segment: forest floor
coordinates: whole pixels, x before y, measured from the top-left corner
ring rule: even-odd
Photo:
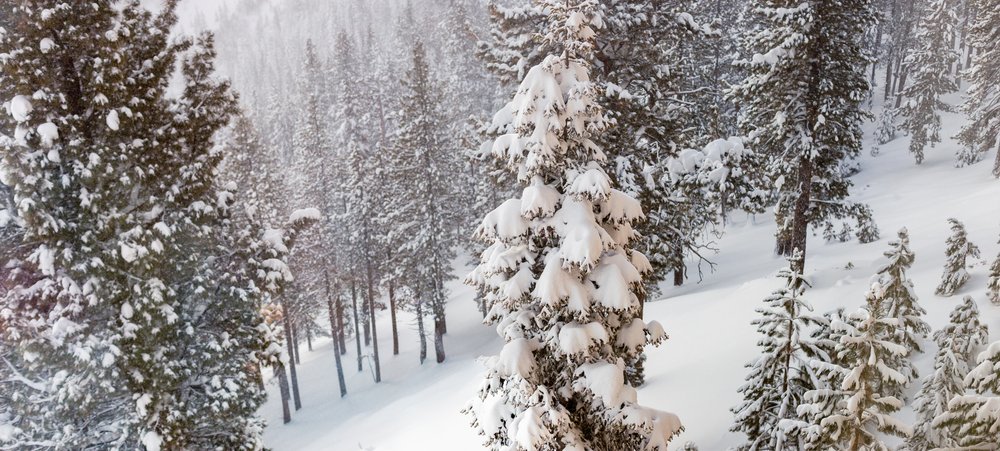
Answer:
[[[951,138],[966,119],[959,113],[943,113],[942,143],[926,151],[926,161],[918,167],[908,151],[909,137],[901,136],[881,147],[878,157],[870,155],[871,133],[867,134],[860,172],[854,178],[853,198],[871,205],[882,237],[875,243],[825,243],[820,235],[810,237],[806,273],[813,287],[805,293],[817,314],[843,307],[851,312],[863,305],[870,278],[885,261],[882,255],[901,227],[907,226],[916,260],[910,273],[928,321],[935,330],[947,323],[949,313],[966,294],[975,297],[994,340],[1000,339],[1000,309],[984,299],[988,265],[1000,250],[1000,183],[990,174],[994,151],[982,163],[961,169],[954,167],[956,144]],[[339,396],[331,342],[321,339],[310,353],[303,348],[299,372],[303,407],[283,426],[276,384],[268,382],[269,399],[260,412],[268,422],[264,444],[276,450],[467,451],[481,448],[481,441],[460,411],[477,392],[484,372],[476,357],[498,353],[502,344],[492,327],[483,325],[471,291],[458,280],[450,282],[451,299],[448,305],[447,362],[435,364],[432,342],[427,362],[420,366],[413,315],[400,315],[400,354],[393,357],[388,314],[383,314],[377,324],[384,380],[375,385],[366,360],[364,371],[358,373],[354,342],[350,342],[344,362],[349,393],[343,400]],[[659,300],[646,304],[646,320],[660,320],[671,338],[660,347],[647,349],[647,383],[638,391],[641,404],[678,414],[687,430],[673,442],[672,449],[692,440],[704,451],[721,451],[739,443],[741,436],[727,431],[732,423],[731,407],[738,404],[746,370],[743,366],[757,355],[757,332],[751,323],[764,298],[783,283],[773,276],[787,263],[773,253],[774,218],[770,213],[753,217],[738,215],[730,218],[724,236],[717,240],[718,254],[711,258],[717,265],[714,272],[707,271],[699,284],[695,267],[686,285],[680,287],[664,286]],[[965,223],[970,240],[982,249],[982,258],[970,261],[971,279],[958,294],[945,298],[934,295],[944,262],[945,239],[951,234],[946,220],[952,216]],[[925,352],[914,357],[922,376],[928,373],[935,351],[933,342],[925,340]],[[908,423],[914,419],[909,406],[895,415]],[[455,273],[464,277],[464,258]],[[961,97],[954,95],[945,100],[957,105]],[[911,398],[920,385],[915,382],[910,389]]]

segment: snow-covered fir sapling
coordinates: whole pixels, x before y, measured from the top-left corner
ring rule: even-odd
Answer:
[[[899,362],[907,353],[907,348],[893,342],[897,320],[887,317],[888,305],[883,287],[876,281],[867,294],[867,305],[851,316],[852,321],[844,322],[838,321],[831,325],[833,329],[841,331],[835,359],[844,362],[839,366],[820,365],[823,370],[839,373],[840,386],[831,386],[805,394],[806,398],[814,401],[809,405],[805,405],[799,411],[810,416],[814,425],[807,430],[807,442],[804,448],[810,450],[842,449],[847,450],[888,450],[882,435],[908,437],[911,432],[911,428],[890,415],[902,407],[903,401],[889,394],[897,391],[908,381],[899,368]]]
[[[999,142],[997,138],[1000,133],[1000,102],[995,101],[1000,95],[1000,86],[997,82],[1000,77],[1000,47],[995,44],[1000,41],[1000,8],[990,1],[980,1],[973,23],[969,29],[968,43],[977,50],[972,59],[972,64],[965,74],[970,83],[963,109],[970,119],[956,137],[962,145],[958,152],[958,166],[980,162],[990,150],[997,149]],[[1000,153],[998,151],[992,172],[996,177],[1000,177]]]
[[[971,296],[966,296],[960,304],[950,313],[950,322],[933,336],[938,348],[932,373],[926,377],[914,401],[914,405],[918,416],[913,435],[906,441],[906,451],[926,451],[943,447],[948,448],[959,446],[948,429],[934,426],[933,420],[947,411],[949,402],[954,396],[964,394],[964,384],[963,380],[969,369],[975,352],[986,344],[988,337],[988,331],[986,326],[980,322],[978,308]]]
[[[886,264],[878,270],[878,280],[885,293],[885,301],[887,305],[887,318],[895,318],[898,322],[894,340],[907,348],[909,354],[921,351],[920,339],[925,338],[932,328],[922,319],[926,312],[919,304],[914,289],[912,281],[907,277],[906,272],[911,266],[914,260],[914,255],[909,246],[908,232],[905,227],[899,230],[897,240],[889,243],[891,249],[883,254],[889,259]],[[918,377],[915,369],[909,364],[909,360],[905,358],[902,370],[910,381]]]
[[[987,282],[987,299],[994,304],[1000,304],[1000,253],[998,255],[990,267]]]
[[[905,63],[914,69],[912,81],[901,94],[905,99],[899,112],[904,119],[901,126],[911,137],[909,148],[918,165],[924,160],[924,150],[927,145],[933,146],[940,141],[941,118],[938,111],[947,111],[950,107],[941,100],[942,96],[957,90],[950,68],[959,55],[953,49],[953,40],[958,19],[956,14],[957,4],[956,0],[930,0],[916,30],[916,45],[907,56]]]
[[[967,233],[963,224],[956,219],[952,218],[947,219],[951,226],[952,234],[946,241],[946,262],[941,281],[935,293],[942,296],[951,296],[967,282],[969,275],[966,268],[968,258],[977,258],[981,255],[979,248],[974,244],[968,241]]]
[[[961,449],[980,450],[995,450],[1000,442],[1000,340],[993,343],[977,357],[978,365],[970,370],[964,380],[965,392],[954,397],[948,402],[948,410],[934,419],[932,426],[940,428],[948,428],[951,437]]]
[[[897,130],[896,118],[898,115],[898,111],[891,107],[892,98],[885,100],[883,109],[878,116],[874,133],[874,137],[876,144],[871,148],[871,156],[877,156],[879,152],[879,146],[886,144],[896,138]]]
[[[823,320],[809,315],[813,308],[801,297],[808,285],[801,274],[786,268],[777,277],[785,279],[785,286],[777,290],[765,300],[766,306],[756,310],[762,317],[753,320],[761,337],[758,342],[762,354],[746,365],[750,370],[745,383],[739,390],[743,395],[743,402],[733,409],[736,419],[731,431],[742,432],[747,439],[735,449],[741,450],[800,450],[802,444],[794,433],[795,429],[789,431],[787,421],[797,418],[797,409],[806,392],[817,388],[817,376],[809,363],[812,359],[825,358],[826,354],[807,336],[806,329],[822,324]],[[792,258],[801,258],[800,253]]]
[[[606,155],[593,141],[611,125],[597,102],[598,93],[590,79],[594,39],[603,25],[598,1],[543,0],[537,3],[549,30],[542,38],[545,42],[559,41],[563,53],[549,55],[528,71],[511,101],[495,115],[492,128],[499,135],[491,145],[494,156],[504,162],[523,187],[521,198],[508,199],[485,217],[476,233],[490,245],[467,280],[483,291],[491,307],[487,320],[495,325],[505,343],[499,354],[485,359],[487,374],[478,396],[465,408],[489,449],[666,450],[668,442],[682,428],[677,416],[638,405],[636,391],[625,379],[625,363],[639,354],[645,345],[660,343],[666,336],[660,324],[641,320],[642,274],[650,269],[646,258],[630,246],[637,237],[631,224],[644,216],[639,202],[613,187],[603,167]]]

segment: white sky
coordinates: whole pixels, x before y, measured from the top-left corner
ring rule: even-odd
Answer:
[[[231,7],[235,5],[238,0],[181,0],[178,7],[178,13],[180,20],[180,24],[185,32],[196,32],[197,24],[197,19],[200,14],[206,21],[206,25],[210,28],[214,28],[216,23],[216,14],[220,7],[225,4]],[[157,9],[163,4],[162,0],[141,0],[143,5],[151,9]]]

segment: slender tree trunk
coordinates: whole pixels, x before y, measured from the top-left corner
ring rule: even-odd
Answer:
[[[327,303],[331,332],[332,341],[334,346],[334,354],[340,392],[340,396],[344,397],[347,393],[340,346],[343,346],[338,338],[338,335],[342,337],[342,332],[339,328],[337,317],[337,312],[332,299],[334,294],[330,290],[330,285],[328,272],[324,271],[325,286],[327,298]]]
[[[357,345],[357,366],[359,372],[363,371],[361,338],[362,332],[359,326],[358,309],[356,283],[353,280],[351,283],[351,292],[353,307],[353,311],[356,343]]]
[[[335,303],[336,320],[337,328],[337,334],[340,344],[339,348],[342,355],[346,354],[346,335],[344,325],[344,307],[340,292],[339,285],[335,289],[335,294],[336,298]]]
[[[365,348],[371,346],[371,338],[372,340],[371,331],[371,318],[370,318],[367,306],[362,305],[364,309],[363,318],[363,332]]]
[[[311,352],[313,351],[312,338],[312,331],[310,327],[307,327],[306,330],[307,350]]]
[[[293,347],[295,364],[299,365],[301,364],[300,351],[300,342],[298,334],[298,329],[294,324],[291,328],[292,338]]]
[[[285,334],[285,339],[289,356],[289,368],[292,392],[295,410],[299,410],[301,407],[301,402],[297,378],[296,366],[294,356],[294,350],[291,322],[287,313],[286,303],[282,301],[283,311],[283,318]]]
[[[419,360],[422,365],[426,359],[427,351],[427,346],[426,335],[424,325],[423,303],[419,300],[416,303],[416,310],[418,333],[420,347]]]
[[[279,387],[283,413],[283,423],[286,424],[291,421],[291,413],[289,405],[289,386],[286,373],[284,367],[281,363],[273,364],[273,371],[279,382]]]
[[[371,330],[373,355],[375,372],[375,382],[379,383],[381,379],[380,363],[375,314],[374,284],[372,271],[370,263],[367,266],[367,291],[369,319]]]
[[[888,101],[893,91],[892,84],[893,78],[893,68],[894,48],[890,48],[890,49],[886,56],[886,67],[884,87],[883,86],[884,94],[883,101]],[[895,47],[895,44],[892,45]]]
[[[903,66],[900,72],[897,83],[896,89],[895,108],[900,108],[902,101],[908,75],[909,69],[907,66]]]
[[[399,344],[397,318],[397,310],[394,287],[394,282],[390,282],[388,288],[389,301],[390,305],[391,321],[393,345],[393,355],[399,355]]]

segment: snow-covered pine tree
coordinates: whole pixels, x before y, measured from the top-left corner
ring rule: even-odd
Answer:
[[[282,245],[273,247],[260,226],[228,220],[233,193],[220,187],[215,177],[223,156],[212,139],[237,110],[227,84],[214,79],[212,37],[170,39],[176,3],[169,1],[155,17],[136,2],[94,1],[86,3],[53,1],[20,2],[11,8],[18,24],[0,35],[0,52],[7,56],[0,68],[0,98],[9,99],[10,116],[0,117],[0,129],[15,133],[3,141],[3,180],[13,189],[22,241],[5,275],[3,341],[13,344],[0,371],[4,380],[16,374],[2,446],[88,449],[256,449],[261,447],[262,422],[253,416],[262,399],[255,367],[276,354],[260,313],[262,301],[288,281],[284,257],[290,237],[282,233]],[[181,92],[166,95],[179,61]]]
[[[594,141],[611,124],[598,102],[597,85],[590,80],[595,38],[603,23],[596,0],[566,1],[543,0],[535,3],[544,23],[546,48],[562,48],[562,53],[549,55],[528,71],[512,101],[494,116],[493,129],[499,134],[492,146],[495,157],[505,162],[523,187],[522,197],[507,200],[484,218],[477,234],[491,244],[468,280],[486,293],[491,310],[487,320],[496,324],[505,344],[499,355],[486,359],[488,373],[478,397],[466,409],[490,449],[581,449],[603,450],[634,449],[664,450],[681,426],[675,415],[639,406],[635,390],[625,379],[625,363],[635,358],[646,344],[657,344],[665,338],[661,325],[640,319],[642,273],[649,269],[647,259],[629,246],[636,235],[630,224],[642,218],[640,203],[613,187],[602,166],[607,158]]]
[[[993,343],[977,357],[978,365],[971,369],[964,379],[966,392],[953,397],[949,402],[947,411],[934,419],[932,426],[939,428],[947,428],[951,437],[962,449],[981,450],[995,450],[1000,440],[1000,390],[1000,340]]]
[[[959,445],[951,436],[949,430],[933,423],[934,419],[947,411],[949,401],[955,396],[965,394],[965,386],[963,380],[969,369],[975,354],[988,341],[988,331],[986,326],[980,322],[978,308],[971,296],[965,296],[962,302],[950,313],[950,321],[944,328],[934,333],[934,339],[939,349],[934,361],[934,370],[924,381],[914,401],[918,419],[913,435],[907,440],[905,449],[909,451],[925,451],[941,448],[952,448]]]
[[[444,317],[448,291],[444,286],[451,278],[451,264],[455,256],[454,242],[458,241],[456,224],[460,221],[461,208],[451,208],[461,202],[455,181],[462,173],[462,164],[456,159],[461,155],[449,146],[445,116],[441,106],[442,92],[432,79],[423,43],[419,40],[412,45],[411,66],[402,82],[404,87],[400,101],[398,118],[399,122],[388,166],[388,176],[396,188],[392,194],[390,239],[397,244],[393,260],[403,273],[401,279],[428,301],[423,304],[429,307],[435,323],[434,338],[436,359],[439,364],[445,360],[444,337]]]
[[[909,246],[908,230],[904,227],[898,231],[898,239],[890,242],[890,250],[883,253],[889,261],[878,270],[880,284],[884,291],[888,309],[886,318],[895,318],[897,321],[895,341],[907,348],[909,354],[921,351],[920,339],[925,338],[932,328],[922,318],[926,312],[919,304],[914,290],[912,281],[907,277],[906,272],[911,266],[915,257]],[[907,363],[904,372],[910,380],[917,377],[916,371]]]
[[[953,48],[953,39],[958,20],[956,13],[957,6],[955,0],[929,0],[916,29],[916,44],[911,50],[904,63],[913,69],[912,82],[900,94],[906,98],[898,112],[904,118],[900,127],[912,137],[908,148],[919,165],[924,159],[924,150],[927,145],[933,146],[940,141],[941,118],[938,111],[947,111],[950,107],[941,100],[942,96],[958,89],[950,73],[950,68],[959,57]]]
[[[956,219],[950,217],[948,220],[953,234],[946,240],[946,262],[941,281],[935,293],[942,296],[951,296],[965,284],[969,277],[966,267],[968,258],[978,258],[980,254],[979,248],[974,244],[968,241],[967,233],[963,224]]]
[[[908,438],[903,449],[907,451],[927,451],[940,448],[951,448],[957,445],[951,438],[947,430],[933,426],[933,419],[946,412],[948,403],[955,395],[964,393],[963,379],[965,374],[954,351],[946,345],[939,348],[934,360],[933,371],[924,380],[920,390],[917,394],[914,403],[918,419],[914,427],[912,436]]]
[[[749,75],[740,85],[733,87],[729,96],[741,106],[739,120],[740,128],[749,138],[748,146],[768,159],[768,174],[777,191],[777,252],[789,256],[797,249],[807,255],[806,242],[810,227],[823,228],[825,237],[845,239],[852,228],[843,220],[853,219],[857,226],[856,234],[861,242],[870,242],[878,237],[869,206],[848,200],[851,183],[840,168],[845,162],[860,155],[862,133],[861,125],[869,116],[860,106],[870,87],[864,71],[870,60],[863,44],[866,33],[876,20],[871,0],[836,1],[832,0],[754,0],[751,9],[759,29],[750,29],[746,35],[746,53],[738,63]],[[837,222],[843,222],[841,229],[836,231]]]
[[[998,255],[990,267],[987,282],[987,298],[994,304],[1000,304],[1000,253]]]
[[[972,364],[980,349],[987,345],[989,336],[987,325],[981,322],[978,306],[971,296],[965,296],[962,301],[950,314],[949,324],[934,333],[934,340],[938,343],[948,343],[952,348],[963,364],[963,372]]]
[[[895,139],[897,134],[898,127],[896,123],[896,119],[899,114],[897,110],[891,107],[887,100],[878,116],[874,133],[876,144],[872,149],[871,154],[874,156],[878,154],[878,146],[883,145]]]
[[[706,185],[691,186],[690,179],[679,180],[668,176],[665,162],[688,148],[701,148],[718,136],[704,136],[714,125],[706,124],[704,111],[712,111],[714,98],[709,87],[691,85],[705,79],[705,69],[695,62],[697,50],[705,48],[696,41],[711,39],[712,31],[694,21],[688,10],[693,5],[677,0],[653,2],[643,0],[599,1],[605,24],[595,49],[599,65],[593,68],[592,80],[600,85],[600,103],[617,125],[600,137],[598,143],[607,152],[610,161],[609,174],[619,188],[642,203],[648,219],[635,227],[646,239],[636,246],[650,258],[653,271],[646,279],[648,291],[655,294],[659,282],[671,276],[677,286],[686,280],[688,256],[704,263],[711,248],[711,234],[705,230],[720,221],[720,208],[711,201],[724,200],[724,205],[741,208],[755,204],[742,199],[743,192],[733,191],[721,197],[706,194]],[[537,28],[545,23],[537,17],[544,12],[533,4],[505,6],[495,2],[490,5],[492,39],[481,45],[480,52],[487,65],[504,82],[520,79],[524,70],[540,62],[544,55],[561,52],[561,43],[549,43],[537,39],[546,32]]]
[[[1000,49],[995,44],[1000,41],[1000,10],[992,0],[977,0],[978,6],[974,22],[969,31],[969,42],[976,50],[971,66],[965,75],[971,84],[963,108],[970,120],[956,136],[963,147],[959,150],[958,165],[971,164],[982,160],[991,149],[996,149],[1000,132],[1000,104],[997,100],[1000,96],[1000,87],[996,82],[1000,77]],[[998,153],[993,172],[996,177],[1000,177],[1000,151]]]
[[[809,283],[799,274],[787,268],[780,271],[778,277],[785,279],[785,286],[777,290],[765,300],[768,306],[756,309],[763,316],[753,321],[762,337],[758,342],[762,354],[746,365],[750,370],[745,383],[739,390],[743,395],[743,402],[733,409],[736,419],[731,431],[744,433],[747,440],[735,449],[741,450],[797,450],[802,448],[796,437],[787,434],[783,421],[797,418],[797,410],[806,392],[817,388],[817,377],[809,363],[811,359],[825,357],[824,352],[810,340],[805,332],[811,327],[822,324],[822,320],[809,316],[812,308],[807,301],[801,298]]]
[[[902,407],[903,401],[886,393],[898,392],[908,379],[900,372],[897,364],[906,354],[906,348],[893,342],[897,321],[887,317],[889,303],[883,287],[876,281],[867,294],[867,305],[856,313],[846,322],[836,321],[831,327],[842,332],[836,350],[836,360],[841,361],[843,366],[819,365],[823,371],[839,373],[839,386],[826,388],[807,394],[814,402],[799,411],[810,415],[814,426],[807,430],[806,450],[842,449],[847,450],[889,450],[877,433],[906,437],[911,434],[910,428],[889,415]],[[830,400],[834,400],[832,412],[828,411]]]

